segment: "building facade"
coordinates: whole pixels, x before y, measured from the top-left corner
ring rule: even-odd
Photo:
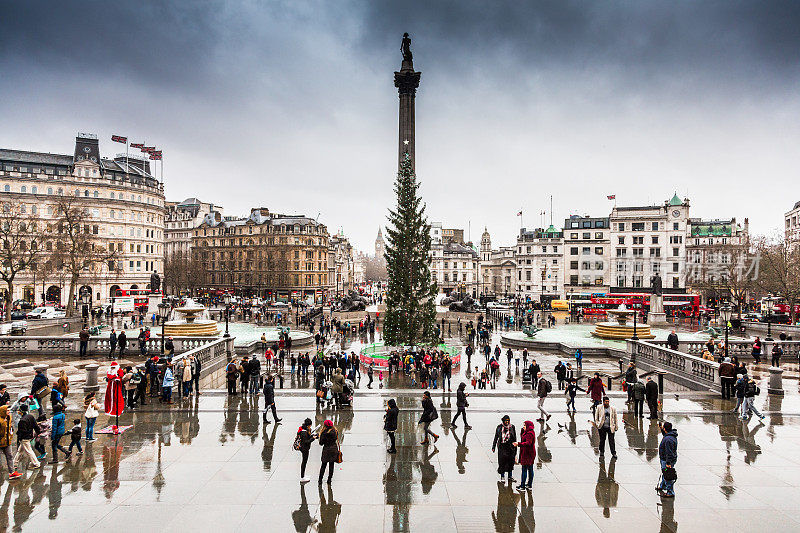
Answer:
[[[748,257],[750,249],[749,232],[749,220],[745,217],[743,226],[737,223],[736,218],[705,220],[697,218],[690,218],[687,225],[686,248],[686,285],[688,291],[702,294],[704,303],[715,304],[722,298],[729,299],[730,295],[724,279],[736,275],[746,276],[751,264]]]
[[[492,249],[491,237],[486,227],[481,237],[480,252],[478,296],[483,297],[508,298],[514,296],[516,289],[516,248],[512,246]]]
[[[479,267],[479,254],[471,247],[456,241],[459,233],[463,241],[463,230],[443,230],[441,222],[432,222],[431,227],[431,273],[433,278],[437,283],[440,292],[447,294],[454,291],[477,297],[478,293]],[[446,238],[444,231],[449,232]]]
[[[307,299],[311,297],[318,302],[327,297],[331,288],[329,265],[329,236],[326,226],[304,215],[287,215],[272,213],[266,208],[253,208],[247,218],[225,217],[220,219],[212,213],[206,216],[202,223],[193,230],[192,257],[201,263],[205,272],[201,292],[210,293],[228,292],[271,299]]]
[[[564,291],[567,295],[575,293],[607,292],[611,287],[610,266],[610,230],[608,217],[592,217],[574,215],[564,221],[564,264],[566,269]]]
[[[661,277],[664,290],[680,292],[685,290],[686,240],[689,217],[689,201],[675,195],[661,206],[614,207],[610,217],[610,234],[612,291],[621,292],[637,292],[651,287],[651,280],[657,272]]]
[[[564,233],[551,225],[546,229],[539,228],[531,230],[522,228],[517,239],[516,254],[516,296],[523,302],[539,302],[547,306],[551,300],[563,298],[565,269],[564,264]]]
[[[187,256],[191,253],[193,229],[199,225],[206,216],[217,211],[221,217],[224,210],[219,206],[205,202],[193,197],[180,202],[173,202],[167,201],[165,205],[164,226],[164,258],[179,254]]]
[[[793,208],[785,214],[785,239],[792,247],[800,245],[800,201],[796,202],[793,207]]]
[[[355,288],[355,262],[352,245],[346,237],[341,233],[329,237],[328,264],[329,275],[328,278],[331,282],[334,295],[339,295],[346,294]]]
[[[164,251],[164,186],[151,174],[150,161],[139,156],[119,154],[111,158],[101,157],[97,135],[80,133],[76,137],[73,155],[0,149],[0,201],[19,206],[40,218],[44,224],[57,220],[56,205],[68,198],[72,205],[86,208],[90,223],[85,227],[92,233],[95,244],[115,253],[115,259],[81,275],[74,294],[90,293],[93,305],[105,305],[118,289],[147,289],[152,271],[162,272]],[[51,268],[23,271],[18,275],[12,298],[38,303],[45,300],[65,304],[69,293],[69,278],[57,264]],[[46,250],[36,262],[40,266],[48,264],[48,254]]]

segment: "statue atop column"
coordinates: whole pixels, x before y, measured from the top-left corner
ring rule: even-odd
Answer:
[[[408,33],[404,33],[402,40],[401,47],[401,51],[404,61],[412,61],[413,59],[412,53],[410,47],[411,43],[411,39]]]
[[[159,275],[155,269],[150,278],[150,292],[153,293],[159,292],[161,283],[161,279]]]

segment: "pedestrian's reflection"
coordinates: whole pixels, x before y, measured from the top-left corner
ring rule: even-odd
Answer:
[[[657,505],[660,505],[662,509],[661,514],[661,522],[660,533],[673,533],[678,531],[678,524],[674,518],[674,499],[670,498],[661,498],[661,502]]]
[[[277,431],[279,424],[275,423],[269,425],[265,424],[262,430],[263,446],[261,455],[262,457],[264,471],[269,471],[271,470],[273,454]],[[271,427],[271,431],[268,436],[268,428]]]
[[[517,503],[519,496],[511,483],[506,484],[498,481],[497,485],[498,491],[496,511],[492,511],[492,517],[495,527],[495,532],[512,532],[516,530],[517,512]]]
[[[518,523],[519,521],[519,533],[533,533],[535,529],[534,504],[534,500],[532,491],[525,491],[520,494],[520,505]]]
[[[435,467],[430,463],[430,459],[435,455],[438,454],[438,450],[434,444],[433,451],[429,454],[426,453],[427,448],[421,451],[422,459],[420,463],[421,483],[423,494],[429,494],[432,487],[435,483],[438,477]]]
[[[318,489],[320,503],[319,510],[320,518],[318,532],[335,532],[339,516],[341,513],[341,504],[335,501],[331,484],[326,484],[327,490],[327,497],[321,484]]]
[[[310,514],[305,492],[307,484],[303,483],[300,486],[300,490],[301,500],[300,507],[292,512],[292,517],[296,532],[306,532],[316,521]]]
[[[606,470],[605,460],[600,459],[599,464],[599,471],[595,491],[595,496],[598,506],[603,507],[603,514],[605,518],[610,518],[610,508],[617,506],[619,490],[619,486],[614,477],[615,471],[616,459],[612,458],[608,465],[608,470]]]
[[[458,469],[458,473],[462,475],[465,473],[465,468],[464,464],[466,461],[467,454],[469,450],[466,444],[466,440],[469,429],[464,428],[462,437],[460,439],[454,430],[453,432],[453,436],[456,442],[456,464]]]

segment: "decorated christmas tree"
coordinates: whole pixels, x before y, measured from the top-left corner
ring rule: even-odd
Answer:
[[[386,311],[383,334],[386,344],[395,346],[436,343],[435,322],[436,318],[435,299],[437,287],[429,268],[431,243],[430,228],[425,215],[425,207],[417,193],[419,187],[409,154],[405,152],[395,184],[395,192],[397,196],[397,207],[389,212],[389,221],[391,226],[387,228],[387,243],[385,254],[389,282],[386,297]]]

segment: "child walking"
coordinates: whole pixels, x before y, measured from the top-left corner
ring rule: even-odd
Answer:
[[[73,427],[71,430],[71,441],[68,449],[68,453],[72,453],[73,446],[77,446],[78,451],[77,454],[82,456],[81,437],[82,430],[81,425],[81,419],[73,419]]]

